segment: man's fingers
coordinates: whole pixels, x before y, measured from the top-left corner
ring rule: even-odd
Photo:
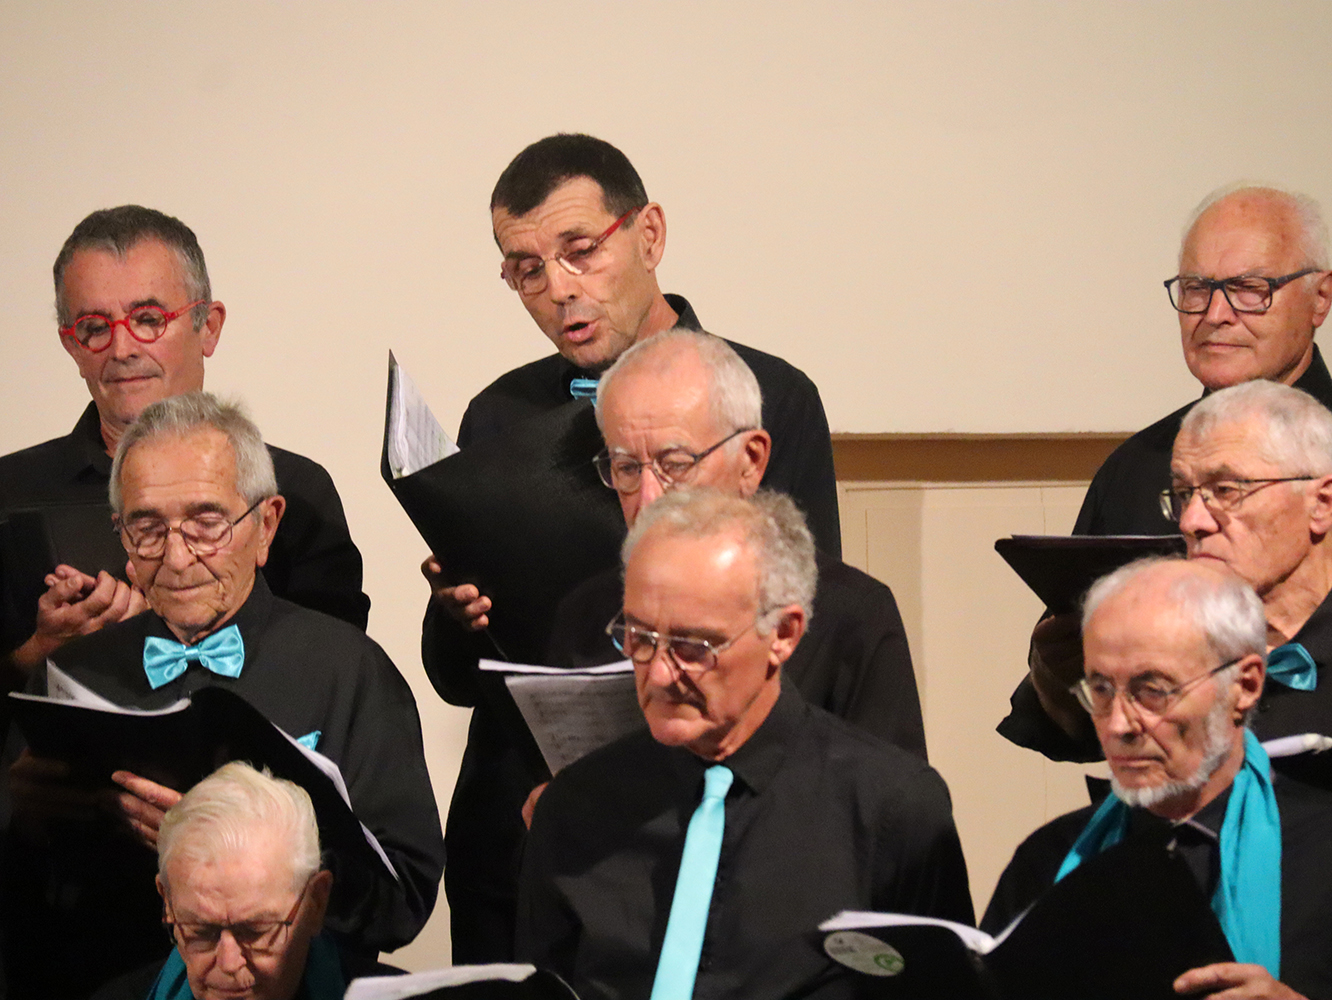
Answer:
[[[1173,985],[1175,992],[1185,995],[1205,995],[1211,1000],[1302,1000],[1301,995],[1273,978],[1263,966],[1230,962],[1213,964],[1189,970],[1177,978]]]
[[[177,803],[182,798],[181,794],[173,789],[127,771],[119,770],[112,773],[113,781],[135,797],[164,811]]]
[[[132,617],[148,609],[147,602],[143,593],[136,587],[130,587],[128,606],[122,619]]]

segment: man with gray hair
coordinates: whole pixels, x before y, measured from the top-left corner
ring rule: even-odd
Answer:
[[[1021,845],[1000,880],[982,925],[996,934],[1051,885],[1086,860],[1123,841],[1154,842],[1181,855],[1211,905],[1236,961],[1181,971],[1173,986],[1180,994],[1256,998],[1332,996],[1332,892],[1326,876],[1332,865],[1332,795],[1272,775],[1268,756],[1245,722],[1260,706],[1270,619],[1257,593],[1216,559],[1154,559],[1135,562],[1100,580],[1087,595],[1083,614],[1084,674],[1075,691],[1093,723],[1112,775],[1112,793],[1098,805],[1065,815],[1038,830]]]
[[[1268,683],[1253,728],[1263,740],[1307,732],[1332,733],[1332,600],[1332,412],[1306,393],[1272,382],[1258,380],[1215,392],[1196,405],[1184,419],[1174,445],[1170,485],[1157,499],[1184,535],[1189,559],[1223,563],[1257,591],[1267,617],[1267,644],[1273,651]],[[1055,734],[1034,747],[1052,756],[1082,760],[1096,759],[1101,752],[1092,727],[1068,690],[1084,669],[1079,648],[1039,643],[1031,678],[1040,704],[1023,723],[1031,730]]]
[[[604,484],[616,491],[626,524],[632,526],[642,511],[676,485],[710,486],[741,497],[753,495],[764,478],[772,441],[762,422],[762,395],[755,374],[728,342],[703,332],[678,328],[658,334],[626,350],[599,381],[596,415],[607,449],[596,459]],[[926,747],[918,693],[905,631],[892,593],[884,584],[820,551],[816,554],[818,583],[805,636],[782,669],[806,700],[925,759]],[[472,735],[489,730],[490,739],[470,738],[446,826],[446,842],[452,863],[444,874],[458,952],[495,960],[511,958],[515,863],[523,836],[518,807],[545,775],[531,772],[490,707],[482,701],[473,714]],[[613,567],[578,586],[560,603],[544,663],[561,667],[585,667],[624,659],[605,630],[624,602],[620,567]],[[428,672],[443,696],[472,679],[460,669],[445,675],[436,661],[427,661]]]
[[[625,604],[610,629],[634,664],[637,695],[648,727],[595,752],[558,773],[536,805],[520,883],[516,957],[560,973],[583,998],[795,995],[827,969],[827,959],[802,945],[800,938],[840,908],[909,912],[969,922],[972,912],[965,868],[944,783],[922,760],[865,734],[800,698],[782,672],[804,635],[817,577],[811,538],[795,505],[781,494],[763,493],[748,499],[714,490],[674,490],[639,514],[624,544]]]
[[[332,873],[321,869],[319,833],[311,798],[301,786],[232,761],[195,785],[164,815],[159,831],[157,889],[163,905],[163,919],[176,947],[166,959],[99,989],[94,1000],[204,1000],[223,996],[235,1000],[341,1000],[347,981],[335,941],[321,930],[333,883]]]
[[[177,219],[139,205],[95,211],[77,225],[60,251],[53,268],[60,343],[76,365],[93,399],[70,434],[0,458],[0,681],[13,688],[63,643],[143,610],[142,597],[122,578],[124,563],[87,538],[104,520],[111,455],[128,427],[149,403],[204,387],[204,363],[218,345],[226,313],[224,303],[213,300],[204,255],[192,230]],[[370,600],[362,593],[362,560],[349,535],[340,499],[327,471],[313,461],[279,448],[270,449],[287,508],[263,573],[274,594],[365,627]],[[50,537],[52,552],[33,552],[38,537]]]
[[[118,706],[161,709],[205,686],[226,687],[249,702],[276,726],[339,765],[354,813],[380,841],[396,874],[333,856],[337,885],[330,898],[329,925],[346,947],[369,955],[410,942],[431,913],[443,864],[443,846],[412,692],[380,647],[354,626],[274,597],[261,574],[285,508],[260,431],[235,407],[204,393],[188,393],[151,404],[120,440],[113,469],[115,523],[129,559],[129,578],[146,599],[150,611],[65,645],[53,659],[62,671]],[[16,817],[5,894],[7,969],[33,996],[77,995],[118,971],[136,966],[163,951],[151,885],[151,852],[163,815],[180,793],[136,775],[116,771],[109,818],[39,824],[40,836],[17,839],[50,796],[51,764],[26,755],[11,770]],[[46,665],[35,670],[28,690],[47,694]],[[128,828],[141,844],[117,834],[113,824]]]

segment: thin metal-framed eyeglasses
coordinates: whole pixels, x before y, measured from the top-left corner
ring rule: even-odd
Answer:
[[[627,622],[622,610],[606,625],[605,630],[618,650],[636,664],[643,665],[650,663],[664,643],[667,659],[680,672],[693,676],[705,673],[715,668],[719,654],[726,651],[748,632],[756,627],[763,613],[759,613],[755,620],[730,639],[719,643],[697,637],[665,634]]]
[[[1088,713],[1095,717],[1102,717],[1111,713],[1116,697],[1123,696],[1125,702],[1152,716],[1161,716],[1188,691],[1205,680],[1233,666],[1240,661],[1241,657],[1220,665],[1182,684],[1173,687],[1163,686],[1159,678],[1151,675],[1141,675],[1130,679],[1124,689],[1104,678],[1094,680],[1084,677],[1069,689]]]
[[[262,498],[233,520],[218,512],[206,512],[182,519],[176,526],[161,518],[144,517],[125,522],[115,518],[114,528],[121,536],[123,544],[127,551],[146,559],[160,558],[165,552],[168,537],[174,532],[179,533],[190,552],[199,557],[211,555],[225,547],[232,539],[234,527],[260,506],[266,498]]]
[[[597,237],[589,239],[585,237],[572,240],[564,249],[548,257],[533,255],[506,257],[501,266],[501,277],[509,287],[523,295],[533,295],[543,290],[547,283],[547,264],[552,261],[557,263],[569,273],[575,275],[582,275],[596,269],[598,251],[606,240],[644,206],[637,206],[624,213],[607,229]]]
[[[604,448],[593,460],[602,481],[605,485],[627,495],[637,492],[641,485],[643,468],[650,467],[664,489],[684,482],[702,460],[736,437],[755,429],[746,427],[735,431],[705,450],[695,453],[683,448],[668,449],[658,453],[646,462],[624,455],[614,454]]]
[[[1300,476],[1248,479],[1250,478],[1221,480],[1212,483],[1187,486],[1173,486],[1161,492],[1159,498],[1162,513],[1167,519],[1178,522],[1189,505],[1195,493],[1199,496],[1207,510],[1212,513],[1229,513],[1235,510],[1249,497],[1266,487],[1280,483],[1304,481],[1310,481],[1322,477],[1302,475]]]
[[[126,317],[116,320],[102,314],[93,313],[80,316],[70,325],[59,330],[61,335],[70,337],[91,353],[100,353],[111,346],[116,326],[124,325],[133,338],[142,343],[156,342],[165,332],[171,322],[207,300],[202,299],[190,303],[172,312],[168,312],[157,306],[149,305],[140,306],[130,311]]]
[[[164,904],[163,924],[169,937],[184,951],[196,954],[209,953],[218,948],[223,930],[228,932],[240,949],[248,954],[266,954],[276,950],[283,928],[290,928],[294,923],[310,886],[316,876],[312,875],[306,882],[286,918],[281,920],[257,920],[225,923],[185,922],[170,919],[171,908],[169,901]]]
[[[1172,306],[1179,312],[1192,315],[1205,314],[1209,309],[1215,290],[1220,289],[1234,313],[1261,314],[1269,310],[1275,292],[1296,279],[1323,270],[1310,267],[1276,278],[1257,276],[1239,276],[1223,279],[1216,279],[1180,275],[1164,281]]]

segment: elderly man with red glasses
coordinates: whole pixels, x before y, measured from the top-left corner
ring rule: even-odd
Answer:
[[[663,207],[649,200],[640,176],[623,152],[603,140],[582,134],[554,134],[532,144],[517,155],[499,177],[490,202],[494,238],[502,256],[500,274],[557,352],[504,374],[471,400],[457,436],[461,448],[501,438],[595,397],[597,378],[629,347],[676,326],[701,329],[693,308],[683,297],[661,292],[656,272],[665,252],[666,228]],[[423,624],[422,655],[428,674],[446,702],[475,709],[446,835],[451,861],[445,880],[453,918],[455,961],[506,961],[512,953],[512,897],[497,898],[492,885],[493,836],[472,818],[494,808],[487,794],[498,782],[509,786],[520,763],[512,758],[511,742],[476,675],[478,658],[503,658],[484,630],[493,606],[483,587],[455,581],[433,556],[421,566],[433,593]],[[773,447],[762,485],[790,495],[805,513],[819,549],[837,559],[842,549],[829,427],[817,389],[805,374],[778,357],[740,345],[733,345],[762,385],[763,426],[770,432]],[[546,642],[543,634],[532,643],[539,650]],[[609,500],[592,494],[590,504]]]
[[[624,606],[611,629],[633,663],[638,701],[648,726],[560,770],[537,803],[523,861],[518,910],[517,957],[560,973],[585,1000],[625,997],[772,997],[805,995],[828,970],[829,959],[803,940],[819,922],[844,908],[914,913],[970,923],[972,906],[945,782],[925,762],[806,702],[783,672],[805,635],[818,577],[810,534],[790,499],[764,491],[751,498],[701,488],[668,492],[637,516],[624,544]]]
[[[225,305],[212,299],[205,261],[194,233],[177,219],[148,208],[130,205],[93,212],[74,229],[55,260],[54,277],[60,340],[87,385],[92,401],[70,434],[0,458],[0,657],[0,670],[12,688],[64,642],[142,610],[143,599],[123,578],[124,560],[98,546],[93,528],[107,523],[106,495],[112,454],[123,432],[149,403],[204,387],[204,363],[217,347],[226,315]],[[362,558],[350,538],[339,495],[323,467],[297,454],[273,447],[271,451],[288,508],[263,574],[274,593],[365,628],[370,601],[362,591]],[[51,552],[43,551],[38,540],[49,537]]]
[[[1261,723],[1264,664],[1274,628],[1272,611],[1233,570],[1244,572],[1244,557],[1213,532],[1190,559],[1148,559],[1128,565],[1097,582],[1088,593],[1082,617],[1085,671],[1075,689],[1110,767],[1112,791],[1100,804],[1067,814],[1041,828],[1019,847],[998,885],[981,926],[996,934],[1054,883],[1091,858],[1127,842],[1140,850],[1170,851],[1180,858],[1210,903],[1235,960],[1174,971],[1173,989],[1180,995],[1279,1000],[1332,996],[1332,888],[1326,875],[1332,866],[1332,795],[1271,773],[1269,758],[1247,723],[1253,715]],[[1328,476],[1283,487],[1270,469],[1272,485],[1255,495],[1256,482],[1244,486],[1251,497],[1284,492],[1277,502],[1327,504]],[[1192,483],[1175,487],[1184,517],[1201,525],[1216,516],[1202,508],[1226,497],[1223,480],[1214,480],[1210,499]],[[1176,449],[1177,472],[1205,457],[1203,452]],[[1111,933],[1103,944],[1112,956],[1117,945]],[[1262,530],[1256,517],[1243,531]],[[1134,954],[1124,953],[1121,962],[1134,963]]]

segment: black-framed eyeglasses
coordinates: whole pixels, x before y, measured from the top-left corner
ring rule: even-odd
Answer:
[[[636,664],[645,665],[651,662],[663,644],[668,659],[674,667],[685,674],[696,675],[705,673],[716,667],[718,655],[731,647],[748,632],[756,627],[763,613],[759,613],[753,622],[730,639],[720,643],[698,637],[663,634],[626,621],[622,611],[605,626],[605,633],[610,636],[617,649]]]
[[[158,306],[146,305],[135,308],[123,319],[115,320],[102,314],[86,314],[79,317],[70,325],[59,330],[61,335],[70,337],[91,353],[100,353],[111,346],[116,326],[124,325],[133,338],[142,343],[152,343],[159,339],[173,321],[195,307],[207,301],[202,299],[190,303],[174,311],[168,312]]]
[[[1087,712],[1094,717],[1103,717],[1111,712],[1116,697],[1123,696],[1127,704],[1131,704],[1141,711],[1153,716],[1161,716],[1191,688],[1238,663],[1241,657],[1222,664],[1180,685],[1170,686],[1163,684],[1160,677],[1148,674],[1131,678],[1123,689],[1104,677],[1082,679],[1070,689]]]
[[[198,954],[210,953],[218,947],[223,931],[228,932],[239,948],[248,954],[266,954],[277,950],[285,928],[289,928],[295,923],[302,904],[315,876],[313,874],[306,882],[286,918],[281,920],[255,920],[230,923],[185,922],[169,919],[172,908],[168,899],[164,904],[164,914],[162,922],[168,934],[183,952]]]
[[[1187,314],[1203,314],[1207,312],[1216,289],[1220,289],[1235,313],[1262,314],[1270,308],[1275,292],[1296,279],[1323,270],[1310,267],[1276,278],[1257,276],[1239,276],[1223,279],[1216,279],[1179,275],[1164,282],[1172,305],[1177,311]]]
[[[646,462],[621,454],[610,454],[605,448],[593,460],[602,482],[622,494],[632,494],[640,489],[643,469],[650,467],[664,489],[683,483],[702,460],[736,437],[755,429],[746,427],[735,431],[705,450],[695,453],[683,448],[668,449],[658,453]]]
[[[1178,523],[1196,493],[1210,513],[1229,513],[1235,510],[1249,497],[1268,486],[1288,482],[1310,481],[1321,477],[1303,475],[1299,476],[1252,479],[1247,478],[1223,480],[1205,484],[1185,486],[1174,486],[1161,492],[1159,499],[1162,513],[1167,518]]]
[[[114,529],[120,533],[125,550],[146,559],[160,558],[164,553],[169,535],[174,532],[179,533],[190,552],[200,557],[214,554],[231,541],[235,527],[262,504],[266,498],[261,498],[234,520],[219,512],[206,512],[183,519],[174,525],[162,518],[142,517],[122,522],[117,515],[114,521]]]
[[[582,237],[572,240],[560,251],[549,257],[530,255],[506,257],[501,266],[501,278],[513,289],[523,295],[533,295],[543,290],[547,283],[547,263],[554,261],[570,274],[581,275],[594,271],[601,263],[598,252],[606,240],[644,206],[638,206],[621,215],[608,229],[595,238]]]

